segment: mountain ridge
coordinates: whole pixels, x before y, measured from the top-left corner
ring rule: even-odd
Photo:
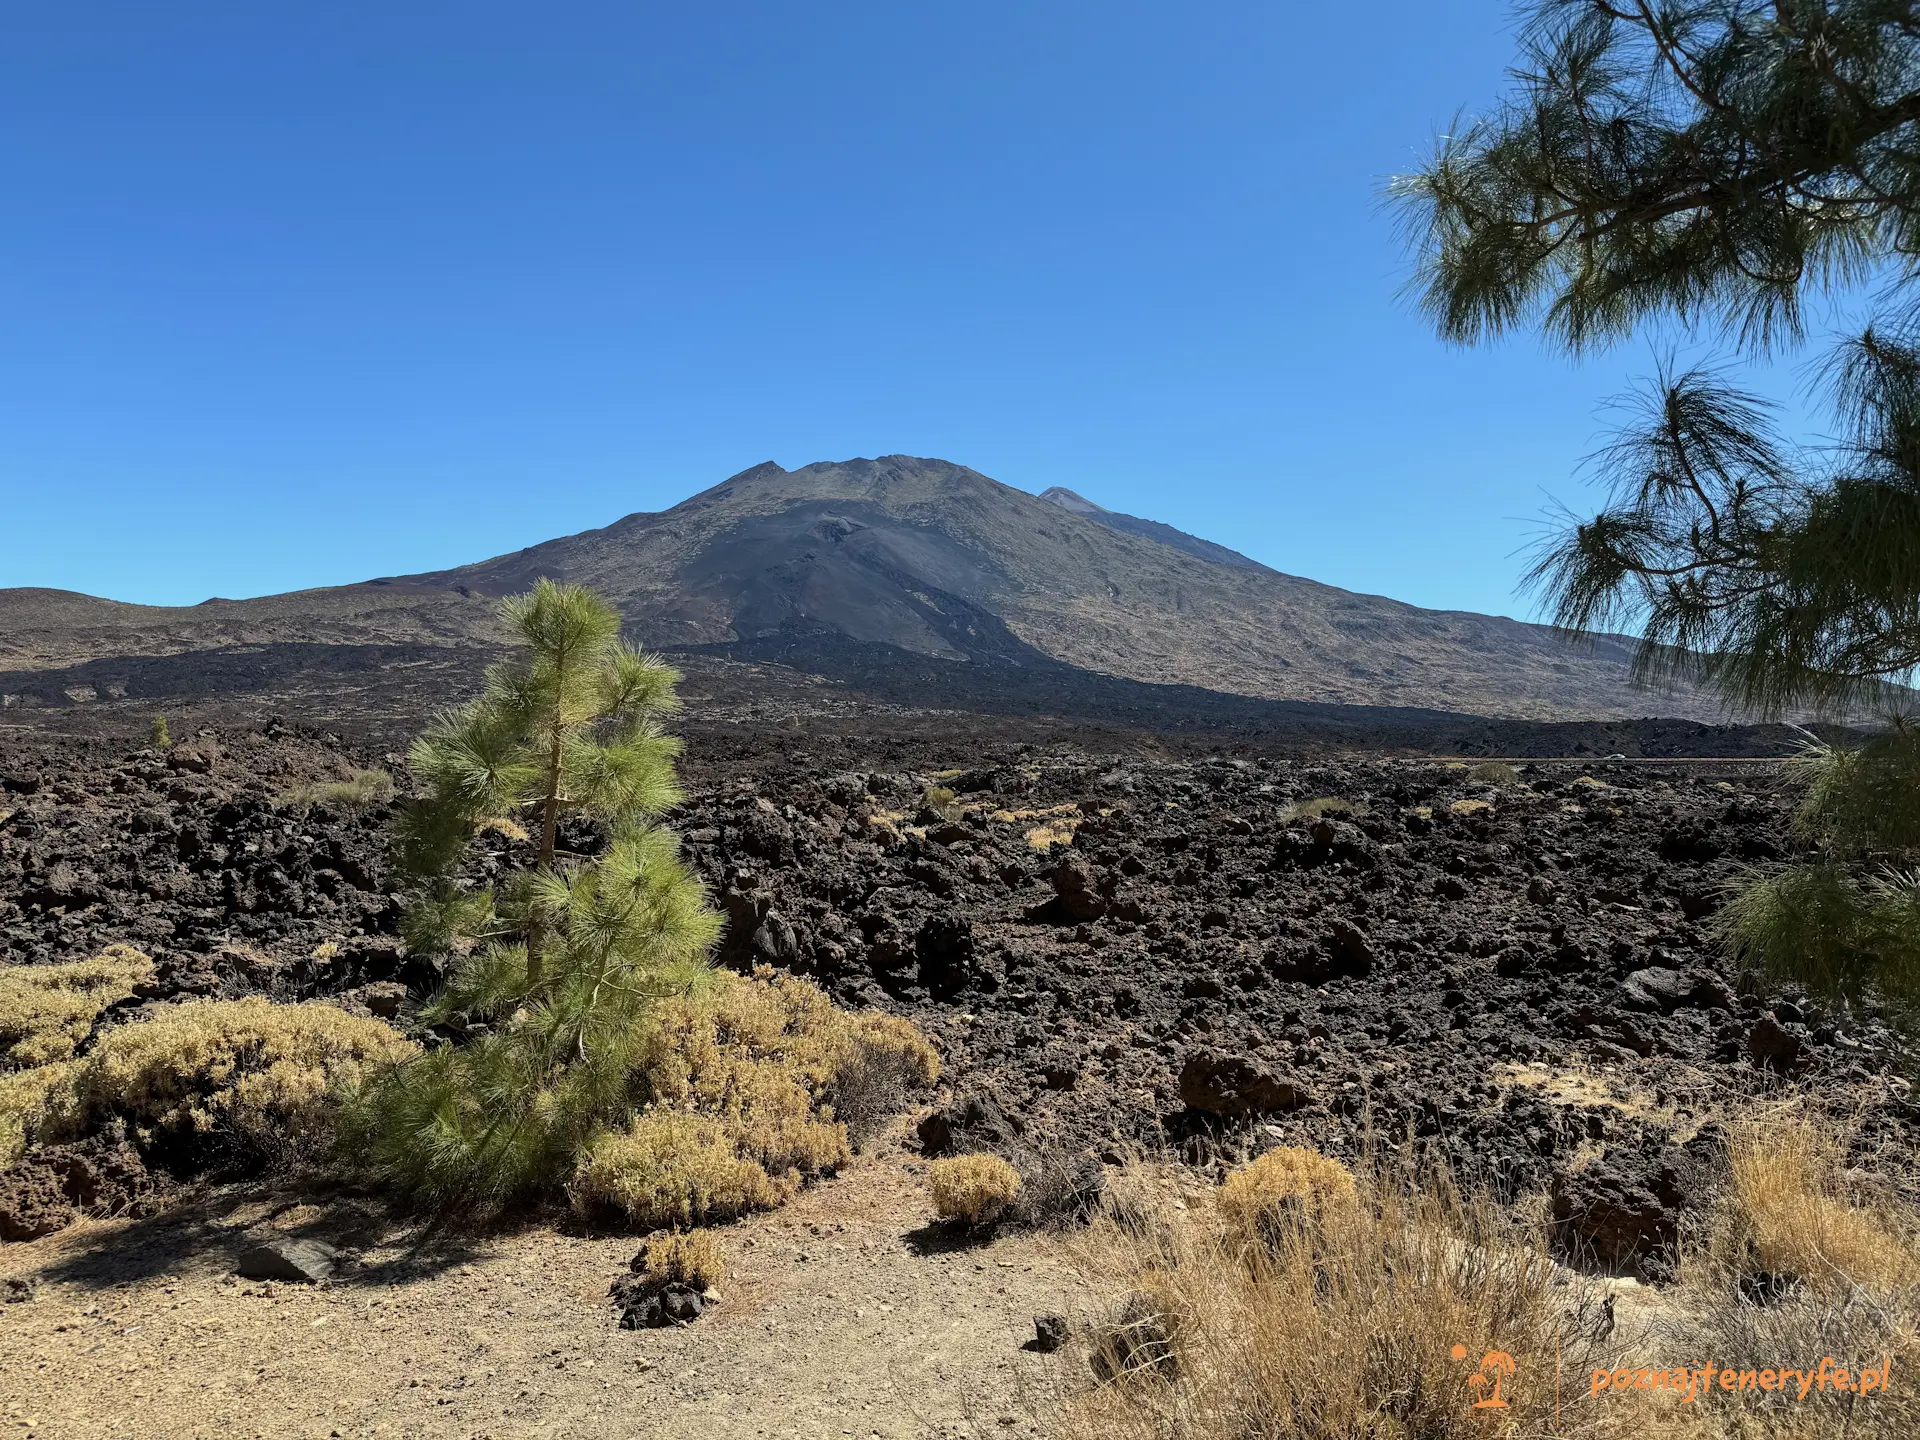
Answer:
[[[668,651],[776,650],[804,669],[809,648],[840,654],[845,642],[989,670],[1056,664],[1097,675],[1266,699],[1417,708],[1535,720],[1665,714],[1689,719],[1718,716],[1718,702],[1695,694],[1654,697],[1628,687],[1631,643],[1613,636],[1573,647],[1545,627],[1470,612],[1430,610],[1285,574],[1169,525],[1107,510],[1060,486],[1036,497],[947,460],[884,456],[787,468],[763,461],[663,511],[635,512],[602,526],[462,566],[245,600],[210,600],[191,607],[146,607],[47,590],[0,590],[0,670],[18,673],[138,655],[172,655],[261,644],[492,647],[502,639],[491,601],[545,576],[594,585],[621,607],[635,640]]]

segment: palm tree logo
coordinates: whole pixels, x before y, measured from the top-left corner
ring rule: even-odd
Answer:
[[[1494,1350],[1486,1353],[1479,1362],[1479,1371],[1467,1378],[1468,1389],[1476,1396],[1471,1405],[1473,1409],[1508,1408],[1509,1404],[1502,1394],[1503,1381],[1515,1374],[1515,1361],[1507,1351]],[[1455,1344],[1450,1351],[1454,1359],[1465,1361],[1469,1352],[1464,1344]]]

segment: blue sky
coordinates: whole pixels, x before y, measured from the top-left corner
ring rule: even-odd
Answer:
[[[1280,569],[1425,605],[1524,614],[1519,555],[1550,495],[1584,501],[1574,470],[1599,437],[1598,402],[1652,363],[1643,342],[1577,365],[1522,338],[1468,353],[1441,346],[1400,295],[1408,265],[1379,192],[1460,108],[1492,101],[1514,48],[1505,0],[1372,4],[918,3],[336,3],[99,3],[10,7],[0,96],[0,585],[48,585],[156,604],[255,594],[458,564],[675,502],[748,466],[901,452],[946,457],[1033,492],[1054,484],[1226,543]]]

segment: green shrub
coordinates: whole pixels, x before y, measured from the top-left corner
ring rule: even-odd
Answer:
[[[153,748],[163,750],[170,748],[173,743],[166,718],[163,714],[156,714],[153,718],[149,734],[149,743]]]

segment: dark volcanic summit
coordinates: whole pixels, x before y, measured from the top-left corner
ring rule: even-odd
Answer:
[[[252,599],[173,608],[130,605],[52,590],[0,591],[0,687],[15,708],[271,689],[297,672],[310,688],[381,684],[405,668],[475,661],[498,640],[491,601],[547,576],[592,584],[621,606],[637,639],[682,654],[779,666],[908,703],[952,708],[1098,714],[1253,701],[1380,707],[1537,720],[1641,715],[1712,716],[1714,706],[1696,696],[1652,697],[1628,688],[1625,642],[1570,647],[1546,628],[1467,612],[1432,611],[1279,573],[1235,552],[1153,521],[1108,511],[1058,486],[1038,498],[948,461],[893,456],[783,469],[769,461],[660,513],[634,513],[613,524],[456,569]]]

